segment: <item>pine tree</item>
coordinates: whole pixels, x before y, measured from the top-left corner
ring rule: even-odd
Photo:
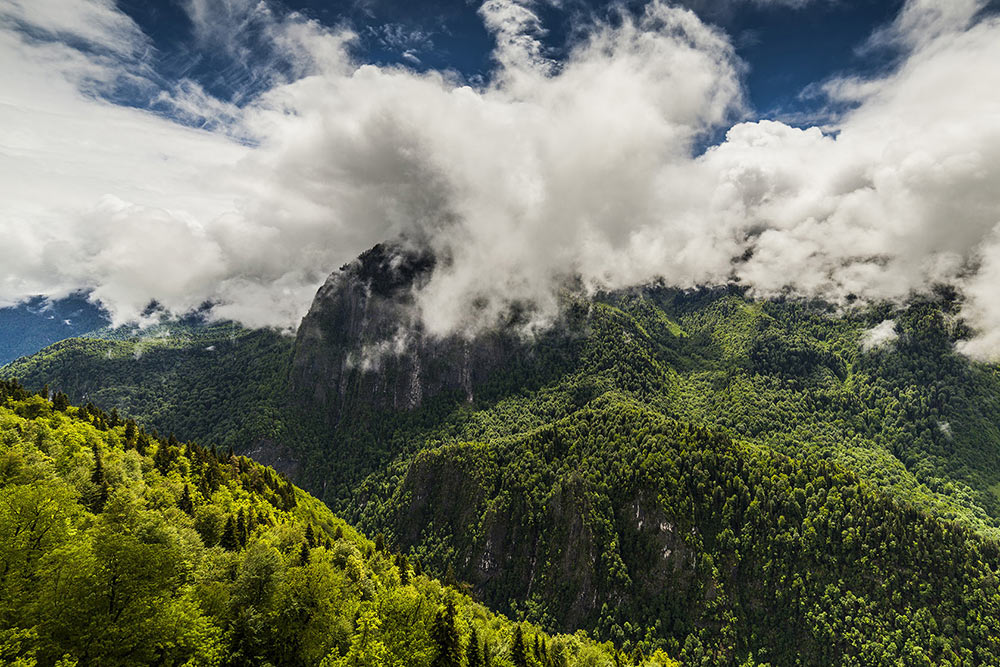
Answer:
[[[223,534],[220,540],[220,546],[231,551],[237,550],[239,546],[239,540],[237,531],[236,522],[231,514],[228,518],[223,531]]]
[[[93,444],[94,467],[91,477],[91,481],[96,487],[91,504],[91,508],[94,513],[98,513],[102,511],[108,498],[109,491],[105,476],[101,454],[96,442]]]
[[[511,659],[515,667],[528,667],[527,653],[521,626],[518,624],[515,629],[511,651]]]
[[[302,566],[307,565],[310,561],[311,556],[311,552],[308,543],[303,542],[300,549],[300,561]]]
[[[68,396],[61,391],[56,393],[53,399],[53,409],[62,412],[66,411],[70,404]]]
[[[375,544],[375,550],[380,553],[386,552],[385,540],[384,536],[381,532],[376,535]]]
[[[401,554],[396,557],[396,564],[399,571],[401,585],[407,585],[410,580],[410,568],[408,560],[406,556]]]
[[[245,509],[241,509],[237,517],[236,528],[238,541],[241,547],[245,547],[248,541],[249,536]]]
[[[437,648],[437,653],[432,663],[432,667],[461,667],[462,663],[461,656],[460,635],[455,623],[456,613],[454,600],[448,599],[444,608],[439,610],[435,618],[431,632],[431,636]]]
[[[127,447],[131,448],[135,446],[137,431],[135,421],[129,420],[126,424],[124,433]]]
[[[178,507],[183,511],[190,516],[194,517],[194,507],[190,491],[189,485],[185,484],[182,494],[178,502]]]
[[[466,651],[467,667],[483,667],[483,656],[481,650],[477,631],[474,625],[471,629],[470,636]]]
[[[454,588],[457,588],[459,585],[454,569],[451,563],[449,563],[446,570],[445,578],[443,583],[447,586]]]
[[[305,533],[305,540],[311,548],[316,546],[315,532],[314,532],[312,524],[308,524]]]

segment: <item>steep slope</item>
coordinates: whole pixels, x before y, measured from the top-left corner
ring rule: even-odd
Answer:
[[[274,406],[279,405],[286,390],[285,376],[293,340],[269,330],[249,331],[233,324],[187,325],[176,323],[142,331],[129,328],[97,332],[91,338],[62,341],[27,359],[18,360],[0,370],[3,377],[18,378],[36,389],[45,384],[62,390],[78,402],[89,402],[141,418],[146,425],[185,439],[196,439],[223,447],[239,448],[252,441],[279,440],[284,421]]]
[[[423,575],[404,558],[368,541],[312,498],[270,470],[241,457],[221,457],[196,445],[156,439],[134,425],[97,410],[68,407],[62,394],[52,402],[10,383],[0,383],[0,659],[6,664],[78,664],[125,665],[164,664],[401,665],[464,664],[467,655],[486,665],[606,665],[634,663],[582,635],[553,637],[495,615],[463,595]],[[662,654],[640,661],[649,667],[675,664]]]
[[[959,525],[934,519],[859,480],[858,476],[816,456],[793,458],[653,413],[625,399],[607,396],[568,417],[525,435],[491,442],[447,445],[423,452],[390,474],[402,476],[387,501],[377,502],[378,485],[359,499],[365,524],[383,526],[424,560],[440,567],[448,562],[494,606],[521,610],[538,620],[591,628],[619,643],[667,649],[686,661],[704,652],[714,664],[738,664],[749,657],[775,665],[882,664],[994,664],[1000,644],[981,615],[1000,601],[995,578],[1000,562],[996,543]]]
[[[238,450],[278,462],[348,518],[443,573],[450,567],[496,607],[566,631],[580,626],[644,650],[663,646],[689,659],[703,649],[718,660],[749,657],[794,665],[787,647],[803,646],[809,665],[828,662],[829,632],[850,637],[832,650],[858,656],[859,664],[877,664],[874,658],[978,661],[974,650],[988,640],[966,633],[980,602],[965,597],[964,586],[988,585],[1000,510],[1000,375],[955,353],[953,344],[967,333],[954,315],[955,296],[836,312],[825,304],[749,300],[735,287],[687,292],[653,286],[567,302],[560,326],[526,341],[499,332],[460,344],[483,349],[483,373],[469,376],[454,341],[429,341],[412,322],[412,289],[432,267],[383,248],[337,273],[320,292],[286,361],[268,365],[273,391],[251,411],[238,400],[228,404],[240,426],[225,437]],[[83,385],[89,367],[99,376],[108,360],[84,351],[77,372],[60,375],[61,361],[84,344],[71,342],[4,371],[29,377],[34,387],[54,377],[40,370],[42,358],[67,391]],[[643,459],[721,456],[729,462],[721,474],[705,473],[703,488],[643,469]],[[132,383],[137,390],[171,376],[193,396],[213,388],[213,358],[203,357],[199,374],[178,363]],[[256,436],[243,415],[272,414],[273,436]],[[158,427],[184,414],[172,407],[160,413],[129,412]],[[913,593],[901,576],[934,590],[943,576],[942,598]],[[739,487],[745,487],[762,514],[752,520]],[[650,531],[653,526],[690,526],[684,533]],[[857,607],[831,612],[842,595]],[[784,619],[788,633],[776,632],[770,617]],[[407,400],[415,378],[419,379],[419,400]],[[925,569],[913,554],[931,558]],[[718,515],[728,505],[741,513]],[[952,571],[948,557],[965,564]]]
[[[407,410],[421,406],[426,400],[446,393],[472,401],[477,387],[486,381],[495,369],[525,351],[517,338],[499,331],[470,340],[458,336],[442,339],[425,336],[413,303],[413,292],[429,279],[436,262],[427,252],[396,244],[380,244],[333,274],[319,290],[299,328],[291,370],[291,393],[297,400],[323,416],[331,426],[351,417],[358,410],[384,409]]]

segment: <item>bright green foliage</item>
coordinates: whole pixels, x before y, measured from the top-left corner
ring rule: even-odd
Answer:
[[[449,647],[474,630],[496,647],[494,665],[508,665],[513,624],[425,576],[412,576],[402,585],[393,554],[380,552],[322,505],[271,470],[241,457],[219,457],[197,445],[155,438],[133,424],[123,423],[95,408],[57,410],[42,396],[29,394],[13,382],[0,385],[0,663],[15,665],[248,665],[432,665],[442,636],[435,628],[438,608],[446,609]],[[613,651],[577,635],[547,638],[570,655],[570,665],[613,665]],[[90,501],[100,486],[107,485],[106,503],[96,512]],[[308,526],[317,545],[302,557]],[[228,531],[235,542],[229,550],[218,545]],[[162,449],[172,449],[162,466],[153,461]],[[143,455],[136,450],[140,442],[151,452]]]
[[[410,412],[375,411],[360,397],[348,395],[336,427],[317,425],[285,387],[291,343],[272,334],[235,331],[230,346],[205,352],[210,339],[67,341],[2,371],[79,397],[86,393],[151,427],[290,461],[296,481],[322,494],[334,510],[409,554],[413,574],[422,568],[469,582],[492,607],[555,629],[586,628],[626,650],[652,656],[660,647],[690,663],[853,664],[988,664],[996,662],[995,538],[1000,534],[1000,371],[957,354],[953,344],[967,334],[948,295],[902,308],[876,306],[839,313],[820,303],[750,301],[734,290],[683,292],[649,287],[568,305],[564,329],[540,334],[531,342],[531,354],[512,360],[471,395],[437,395]],[[203,509],[192,482],[198,530],[243,550],[238,514]],[[899,340],[869,350],[862,346],[866,329],[892,318]],[[156,442],[137,438],[136,449],[156,456]],[[510,641],[482,638],[501,655]]]

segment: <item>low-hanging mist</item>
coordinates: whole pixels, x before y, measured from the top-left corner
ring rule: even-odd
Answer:
[[[579,26],[567,56],[551,61],[539,38],[544,29],[531,2],[488,0],[479,13],[496,42],[492,77],[473,86],[454,73],[360,64],[351,54],[352,35],[254,1],[221,3],[189,0],[187,9],[203,43],[239,58],[244,49],[266,46],[272,65],[246,72],[253,85],[238,103],[217,99],[189,80],[165,88],[149,73],[150,39],[109,0],[14,1],[0,8],[0,59],[18,65],[0,72],[0,184],[0,302],[10,304],[33,294],[60,295],[85,287],[120,321],[138,320],[151,300],[178,314],[211,301],[214,315],[254,326],[294,327],[327,273],[381,240],[405,237],[444,258],[416,300],[430,333],[465,331],[496,321],[514,304],[530,303],[539,323],[554,313],[560,289],[572,278],[585,289],[612,288],[656,280],[683,287],[737,280],[760,296],[793,293],[840,302],[855,298],[900,300],[945,282],[965,295],[962,314],[978,333],[962,350],[980,359],[1000,356],[1000,21],[982,14],[984,2],[910,0],[894,23],[876,32],[865,48],[897,53],[895,64],[878,79],[829,79],[810,91],[827,99],[831,119],[821,127],[794,127],[771,119],[751,122],[741,82],[744,69],[728,36],[682,8],[654,0],[636,16],[622,9]],[[112,102],[124,91],[147,96],[157,113]],[[725,131],[724,141],[703,150],[706,138]]]

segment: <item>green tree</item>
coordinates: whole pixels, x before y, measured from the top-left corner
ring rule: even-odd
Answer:
[[[453,600],[449,598],[443,608],[437,611],[431,631],[431,637],[436,647],[436,654],[432,663],[432,667],[461,667],[461,653],[460,636],[456,623],[456,608]]]
[[[483,667],[483,654],[479,639],[478,633],[474,625],[470,630],[470,634],[466,650],[466,663],[467,667]]]
[[[515,667],[528,667],[528,661],[527,652],[522,629],[519,623],[515,627],[511,651],[511,659]]]

